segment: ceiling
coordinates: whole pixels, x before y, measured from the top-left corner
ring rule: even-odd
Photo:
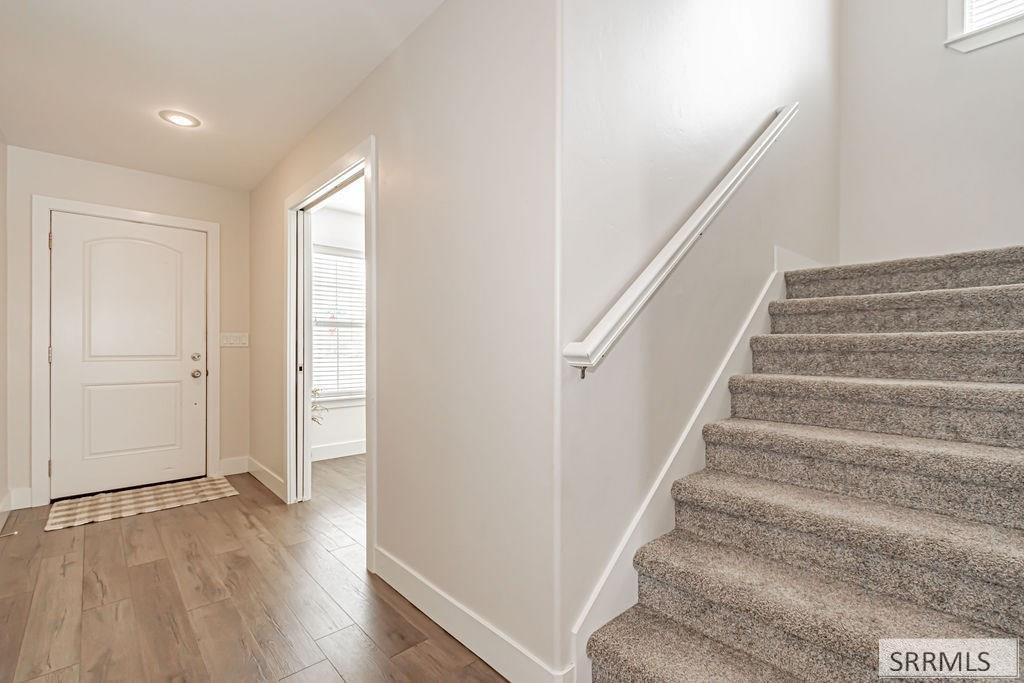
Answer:
[[[9,144],[240,189],[249,189],[259,182],[286,153],[414,30],[443,0],[145,0],[15,0],[0,2],[0,126]],[[202,127],[180,130],[156,117],[158,110],[177,109],[201,118]]]

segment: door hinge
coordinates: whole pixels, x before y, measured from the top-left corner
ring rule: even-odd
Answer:
[[[48,346],[48,363],[52,365],[53,359],[53,350],[52,346]]]
[[[53,244],[53,235],[52,230],[48,235],[48,247],[51,251],[52,250]]]
[[[48,462],[48,476],[52,478],[52,460],[51,460],[49,461]]]

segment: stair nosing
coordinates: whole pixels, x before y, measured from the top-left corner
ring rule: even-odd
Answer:
[[[1010,246],[1001,248],[977,250],[921,257],[917,257],[798,269],[786,272],[786,279],[801,284],[823,280],[848,280],[860,277],[890,274],[930,272],[963,266],[962,262],[974,259],[985,261],[987,266],[1009,264],[1024,263],[1024,246]],[[844,277],[835,275],[836,273],[850,274]]]
[[[973,287],[862,294],[840,295],[786,299],[769,302],[769,314],[774,315],[809,315],[826,312],[849,312],[867,310],[886,310],[911,308],[948,307],[951,303],[947,300],[953,298],[967,299],[1003,295],[1010,297],[1024,294],[1024,282],[1007,285],[990,285]]]

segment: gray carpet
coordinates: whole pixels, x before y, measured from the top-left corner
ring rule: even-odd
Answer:
[[[944,256],[787,272],[787,300],[770,304],[773,334],[752,339],[753,374],[731,377],[732,419],[704,426],[707,469],[675,482],[676,530],[640,548],[634,560],[639,582],[639,603],[594,633],[588,644],[596,681],[876,681],[878,639],[893,637],[1024,637],[1024,323],[1024,246]]]

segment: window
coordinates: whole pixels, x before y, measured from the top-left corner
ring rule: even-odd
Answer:
[[[363,253],[324,246],[314,246],[312,265],[313,367],[313,386],[323,398],[360,398],[365,396],[365,261]]]
[[[1024,0],[948,0],[948,38],[945,45],[961,52],[967,52],[1011,38],[1024,33]]]

